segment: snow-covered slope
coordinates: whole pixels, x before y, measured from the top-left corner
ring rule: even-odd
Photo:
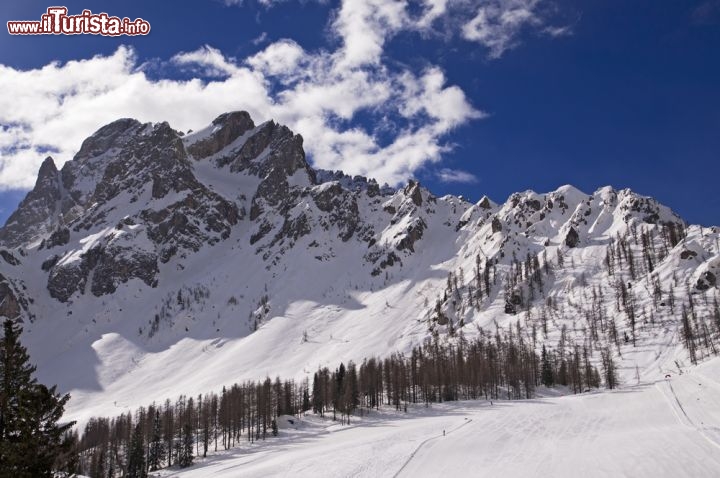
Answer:
[[[302,477],[436,477],[440,476],[509,477],[621,477],[644,478],[707,477],[720,475],[720,381],[720,359],[715,359],[683,374],[651,383],[630,384],[622,390],[512,402],[498,401],[449,402],[426,408],[421,405],[409,408],[408,413],[382,410],[367,417],[354,419],[349,427],[311,415],[290,425],[285,419],[279,437],[241,445],[237,448],[201,459],[189,470],[167,469],[150,476],[185,478],[212,476],[220,478],[293,476]]]
[[[165,124],[143,124],[126,118],[104,127],[84,142],[76,157],[58,172],[50,158],[44,163],[36,186],[0,232],[0,314],[24,321],[25,337],[41,380],[54,383],[73,394],[66,413],[81,422],[93,415],[113,415],[128,408],[182,394],[197,395],[243,379],[277,375],[304,378],[321,366],[406,350],[434,335],[446,340],[512,326],[535,344],[560,352],[574,345],[585,346],[598,362],[598,349],[609,349],[620,363],[622,381],[650,380],[691,359],[683,345],[683,309],[693,332],[696,360],[713,353],[708,337],[717,339],[720,323],[717,318],[718,229],[687,225],[669,209],[632,191],[603,188],[589,195],[567,185],[542,195],[531,191],[515,194],[499,205],[485,197],[474,205],[454,196],[437,197],[413,180],[397,191],[366,179],[313,170],[305,160],[301,137],[272,121],[257,126],[245,112],[224,113],[202,131],[185,136]]]

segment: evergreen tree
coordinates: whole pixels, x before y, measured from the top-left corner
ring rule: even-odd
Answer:
[[[303,390],[302,411],[305,412],[311,409],[310,401],[310,397],[308,388],[307,384],[307,382],[303,388]]]
[[[178,459],[178,463],[181,468],[185,468],[191,466],[194,460],[193,449],[194,444],[191,424],[187,423],[183,426],[182,433],[182,442]]]
[[[10,318],[4,321],[4,335],[0,342],[0,477],[31,478],[52,476],[52,469],[57,459],[67,451],[68,442],[65,438],[66,432],[73,426],[74,422],[61,425],[57,423],[62,417],[65,405],[69,399],[69,395],[61,396],[57,394],[55,385],[50,388],[38,383],[33,377],[36,368],[29,364],[29,357],[26,348],[20,344],[19,337],[22,329],[14,324]]]
[[[145,451],[143,435],[143,431],[140,423],[138,423],[135,428],[131,437],[130,448],[128,452],[128,463],[126,476],[129,478],[146,478],[147,475],[145,463]]]
[[[162,436],[160,413],[159,409],[156,409],[153,422],[152,437],[149,445],[148,458],[148,466],[151,471],[156,471],[161,467],[166,458],[166,450],[165,443]]]
[[[547,353],[544,343],[542,347],[541,358],[541,381],[543,385],[547,387],[551,387],[554,383],[554,376],[552,368]]]
[[[607,349],[601,350],[602,361],[605,378],[606,388],[613,389],[617,387],[617,383],[616,366],[613,359],[612,354],[609,348],[605,348]]]

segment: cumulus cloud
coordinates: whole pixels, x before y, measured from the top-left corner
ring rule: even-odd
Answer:
[[[287,40],[283,39],[272,44],[260,52],[249,58],[246,61],[253,69],[267,75],[271,75],[280,77],[284,79],[296,78],[303,75],[303,71],[298,69],[302,62],[307,59],[307,55],[301,46],[291,40]]]
[[[437,172],[436,176],[441,182],[448,183],[460,183],[473,184],[479,181],[477,177],[471,173],[465,171],[447,168],[443,168]]]
[[[350,68],[368,64],[379,64],[385,41],[394,34],[405,26],[408,20],[407,11],[408,2],[404,0],[344,0],[331,27],[342,40],[343,46],[338,53],[339,57],[338,68]]]
[[[329,20],[330,32],[337,38],[337,48],[308,51],[292,39],[276,40],[247,58],[233,58],[208,44],[194,51],[180,52],[163,62],[164,78],[149,77],[132,47],[120,47],[111,55],[46,65],[38,69],[22,70],[0,64],[0,178],[0,189],[32,188],[39,165],[49,153],[59,165],[72,158],[83,140],[103,125],[120,117],[133,117],[143,121],[167,121],[178,130],[199,129],[223,112],[244,109],[258,122],[274,119],[303,135],[310,160],[319,167],[367,175],[396,185],[423,168],[440,161],[448,149],[446,136],[456,127],[483,116],[458,86],[450,84],[441,68],[431,65],[418,72],[384,57],[386,42],[400,31],[424,29],[448,12],[453,3],[448,0],[420,0],[421,10],[412,10],[408,0],[343,0]],[[465,36],[488,45],[497,54],[513,45],[512,33],[531,21],[536,0],[509,0],[516,7],[496,11],[498,1],[482,1],[483,19],[471,21]],[[441,169],[440,180],[469,180],[460,172]],[[193,79],[181,80],[171,73],[174,68],[189,71]]]

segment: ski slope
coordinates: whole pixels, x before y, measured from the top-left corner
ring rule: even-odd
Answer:
[[[556,477],[703,477],[720,476],[720,359],[714,359],[680,375],[673,373],[671,378],[625,386],[619,390],[518,401],[446,403],[427,409],[421,406],[404,413],[382,410],[346,426],[310,416],[292,426],[282,419],[280,437],[212,455],[186,470],[163,470],[150,476],[186,478],[212,476],[221,478],[284,476],[303,477],[436,477],[440,476],[519,477],[551,476]]]

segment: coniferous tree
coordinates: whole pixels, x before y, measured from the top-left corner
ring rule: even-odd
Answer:
[[[66,433],[75,423],[57,424],[63,415],[64,407],[69,399],[69,395],[60,396],[54,386],[50,388],[38,383],[33,377],[36,368],[29,364],[29,356],[26,349],[18,340],[22,329],[10,319],[4,321],[4,335],[0,342],[0,477],[29,478],[52,476],[56,460],[67,451]]]
[[[609,348],[606,348],[601,351],[602,362],[606,387],[610,389],[613,389],[617,387],[617,383],[616,368],[611,352]]]
[[[191,424],[185,423],[182,429],[182,441],[180,449],[180,453],[178,459],[178,463],[181,468],[185,468],[191,466],[193,463],[194,458],[193,451],[193,434]]]
[[[159,409],[156,409],[154,419],[153,417],[152,437],[149,445],[148,458],[148,467],[150,471],[156,471],[161,467],[166,458],[166,450],[165,443],[162,437],[162,432],[160,414]]]
[[[551,387],[554,383],[554,379],[552,367],[549,361],[545,345],[543,345],[541,355],[541,380],[543,384],[547,387]]]
[[[127,478],[146,478],[147,474],[146,470],[145,453],[143,434],[141,424],[139,421],[135,427],[131,437],[130,446],[128,453]]]

